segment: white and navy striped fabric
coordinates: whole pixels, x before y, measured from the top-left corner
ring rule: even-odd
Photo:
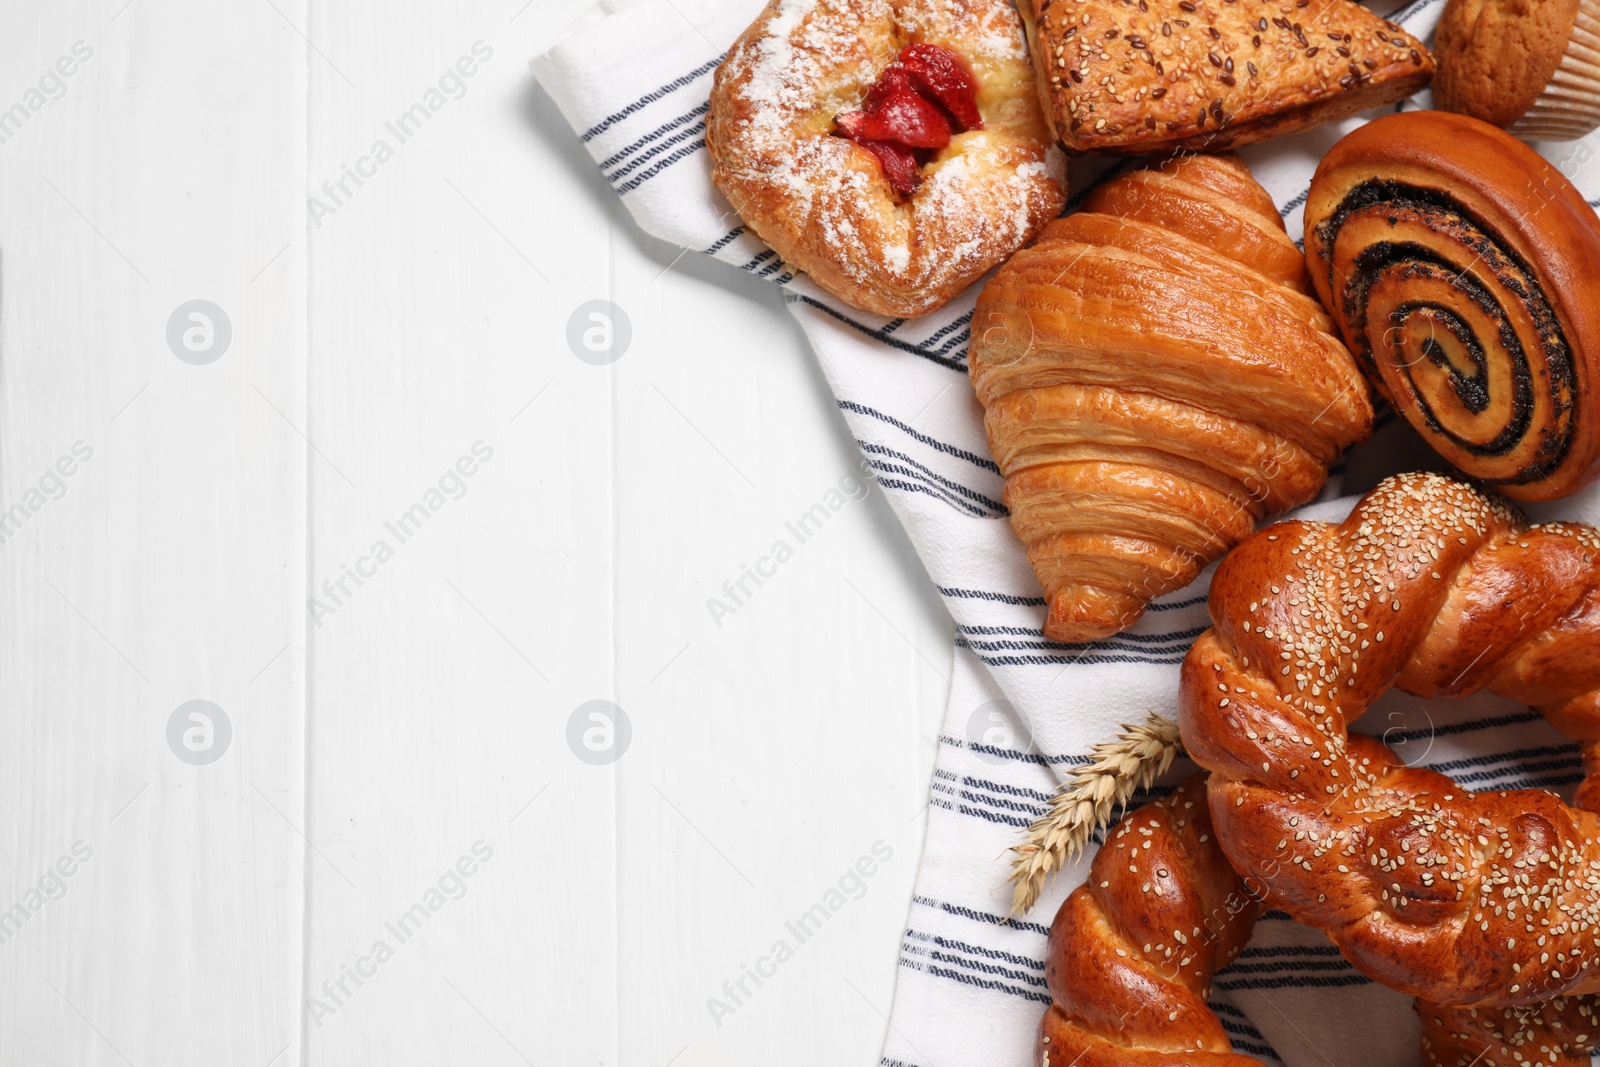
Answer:
[[[1163,598],[1132,631],[1091,645],[1057,644],[1039,636],[1044,602],[1001,502],[1002,479],[986,450],[979,407],[967,382],[966,357],[975,288],[935,315],[894,321],[852,310],[785,267],[777,255],[747,232],[711,184],[703,133],[712,74],[726,49],[758,13],[765,0],[604,0],[533,64],[538,77],[643,229],[778,284],[810,340],[849,427],[949,609],[956,627],[955,671],[932,791],[927,840],[901,950],[901,970],[882,1067],[1022,1067],[1030,1062],[1034,1028],[1047,1000],[1042,969],[1047,923],[1080,872],[1063,875],[1028,921],[1003,923],[1008,904],[1005,852],[1040,813],[1063,774],[1122,724],[1173,709],[1178,663],[1206,624],[1206,574],[1189,588]],[[1294,1067],[1381,1067],[1418,1062],[1417,1027],[1406,1000],[1356,974],[1320,936],[1269,913],[1243,957],[1216,981],[1215,1006],[1238,1051]],[[1437,767],[1476,789],[1540,786],[1569,791],[1580,775],[1577,750],[1526,709],[1484,696],[1452,705],[1391,694],[1360,725],[1384,736],[1412,762]],[[1316,161],[1357,119],[1243,151],[1298,240],[1306,189]],[[1347,514],[1353,493],[1419,461],[1425,451],[1403,422],[1386,415],[1376,436],[1336,468],[1327,494],[1306,513],[1331,520]],[[1550,147],[1549,156],[1592,198],[1600,194],[1593,140]],[[1422,38],[1429,37],[1444,0],[1413,0],[1397,10],[1378,8]],[[1546,511],[1567,518],[1600,520],[1600,494],[1590,493]],[[1076,161],[1072,187],[1080,193],[1107,161]],[[1403,107],[1428,106],[1426,94]]]

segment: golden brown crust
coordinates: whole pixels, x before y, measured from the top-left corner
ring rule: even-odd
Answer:
[[[1312,182],[1306,208],[1306,256],[1316,288],[1372,382],[1440,454],[1463,471],[1520,500],[1547,500],[1570,494],[1600,476],[1600,316],[1593,288],[1600,271],[1600,230],[1593,210],[1562,173],[1513,136],[1467,116],[1428,111],[1380,117],[1343,139],[1324,157]]]
[[[1370,432],[1372,412],[1360,374],[1307,289],[1304,265],[1266,194],[1235,157],[1189,156],[1118,176],[1089,195],[1083,211],[1051,224],[1035,245],[1019,253],[986,285],[975,312],[969,365],[993,453],[1006,479],[1006,505],[1050,604],[1044,634],[1055,641],[1097,640],[1132,624],[1152,598],[1180,587],[1249,532],[1258,518],[1314,497],[1338,453]]]
[[[1009,0],[772,0],[717,70],[707,122],[707,144],[714,163],[713,180],[745,222],[791,264],[852,306],[888,316],[911,316],[933,311],[1022,246],[1061,210],[1065,181],[1064,159],[1053,145],[1039,107],[1019,17]],[[914,41],[939,45],[964,58],[979,83],[978,104],[985,128],[958,134],[925,170],[922,185],[902,203],[869,151],[833,133],[836,115],[859,108],[868,89],[905,44]]]
[[[1207,1000],[1212,975],[1230,962],[1249,939],[1258,915],[1261,883],[1244,881],[1229,865],[1210,820],[1204,775],[1193,776],[1167,798],[1132,811],[1109,831],[1085,882],[1062,904],[1052,925],[1046,960],[1047,984],[1054,1000],[1041,1021],[1035,1047],[1035,1066],[1122,1067],[1245,1067],[1259,1062],[1234,1053]],[[1582,1067],[1589,1062],[1586,1052],[1600,1040],[1599,997],[1560,997],[1525,1007],[1469,1008],[1414,1002],[1422,1023],[1422,1052],[1427,1067]]]
[[[1590,1052],[1600,1040],[1599,1006],[1594,996],[1560,997],[1528,1007],[1478,1008],[1443,1007],[1418,1001],[1414,1006],[1422,1022],[1422,1048],[1425,1067],[1589,1067]]]
[[[1137,217],[1140,221],[1180,234],[1239,263],[1246,264],[1272,280],[1300,291],[1307,291],[1303,258],[1288,239],[1272,199],[1244,167],[1216,166],[1211,156],[1176,156],[1159,169],[1138,170],[1094,188],[1085,199],[1083,211],[1118,217]],[[1174,181],[1191,185],[1214,195],[1167,195]]]
[[[1440,109],[1467,114],[1501,127],[1509,126],[1527,111],[1549,83],[1568,46],[1578,12],[1579,0],[1450,0],[1437,27],[1435,48],[1438,70],[1434,84],[1435,103]]]
[[[1069,152],[1140,153],[1186,148],[1200,150],[1237,146],[1290,133],[1403,99],[1427,85],[1434,65],[1423,43],[1350,0],[1140,0],[1136,6],[1123,0],[1021,0],[1032,7],[1038,77],[1054,129]]]
[[[1211,584],[1212,629],[1193,645],[1183,667],[1180,720],[1185,749],[1212,774],[1208,787],[1217,837],[1238,871],[1261,880],[1269,903],[1326,932],[1356,968],[1386,985],[1436,1003],[1476,1006],[1525,1005],[1557,996],[1600,992],[1600,818],[1541,790],[1474,794],[1434,771],[1408,767],[1376,739],[1348,734],[1347,727],[1392,685],[1420,696],[1461,696],[1485,688],[1516,701],[1536,702],[1553,725],[1582,741],[1590,771],[1600,748],[1600,531],[1573,523],[1528,527],[1506,502],[1439,475],[1412,474],[1388,480],[1364,498],[1344,524],[1283,522],[1248,539],[1223,562]],[[1592,781],[1578,794],[1581,806],[1596,800]]]
[[[1132,811],[1110,832],[1093,862],[1087,881],[1068,897],[1052,922],[1045,974],[1053,1002],[1042,1020],[1036,1042],[1036,1067],[1120,1067],[1132,1064],[1148,1067],[1259,1067],[1258,1061],[1232,1052],[1228,1036],[1206,1003],[1212,975],[1239,954],[1254,926],[1260,908],[1213,841],[1205,800],[1204,775],[1194,776],[1167,798]]]

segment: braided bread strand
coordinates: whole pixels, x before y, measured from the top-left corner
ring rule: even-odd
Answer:
[[[1258,1060],[1232,1052],[1219,1020],[1204,1003],[1213,974],[1232,960],[1253,932],[1260,906],[1242,879],[1230,868],[1213,831],[1205,798],[1205,775],[1194,775],[1169,797],[1131,812],[1108,834],[1086,881],[1062,905],[1052,926],[1045,972],[1054,1001],[1041,1021],[1036,1048],[1037,1067],[1136,1065],[1140,1067],[1260,1067]],[[1527,1007],[1451,1008],[1415,1001],[1423,1026],[1422,1048],[1426,1067],[1581,1067],[1589,1062],[1586,1051],[1600,1036],[1600,997],[1564,997]]]
[[[1220,1022],[1205,1004],[1212,975],[1236,956],[1253,931],[1259,907],[1215,843],[1206,804],[1204,775],[1196,775],[1166,798],[1132,811],[1110,832],[1091,865],[1089,876],[1063,903],[1051,927],[1045,977],[1054,1002],[1040,1023],[1036,1060],[1040,1067],[1110,1067],[1133,1064],[1143,1067],[1261,1067],[1255,1059],[1235,1054]]]
[[[1355,967],[1384,984],[1439,1004],[1516,1005],[1600,990],[1600,819],[1539,790],[1474,794],[1439,773],[1407,767],[1376,740],[1348,736],[1347,727],[1391,684],[1419,696],[1460,696],[1482,689],[1535,705],[1557,728],[1583,742],[1588,770],[1600,760],[1600,531],[1573,524],[1528,527],[1507,503],[1441,476],[1415,473],[1381,483],[1341,525],[1284,522],[1248,540],[1223,563],[1210,587],[1213,628],[1193,645],[1182,672],[1181,729],[1186,751],[1212,774],[1208,792],[1219,841],[1235,867],[1262,886],[1270,903],[1327,932]],[[1580,804],[1592,804],[1599,788],[1592,778],[1579,793]]]
[[[1553,1067],[1589,1067],[1589,1051],[1600,1038],[1600,1006],[1594,996],[1557,998],[1527,1007],[1472,1008],[1431,1006],[1419,1000],[1414,1004],[1423,1024],[1422,1047],[1425,1067],[1520,1067],[1537,1064]]]

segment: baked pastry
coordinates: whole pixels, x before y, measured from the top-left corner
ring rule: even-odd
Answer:
[[[1207,809],[1204,775],[1195,775],[1166,798],[1134,810],[1107,834],[1086,881],[1067,898],[1051,926],[1045,976],[1052,999],[1036,1036],[1037,1067],[1196,1067],[1259,1067],[1259,1061],[1235,1053],[1207,999],[1212,976],[1236,956],[1250,936],[1259,912],[1259,885],[1245,882],[1233,871],[1219,847]],[[1596,997],[1562,997],[1521,1008],[1449,1008],[1418,1001],[1424,1062],[1431,1067],[1578,1067],[1589,1064],[1587,1051],[1600,1041]]]
[[[1437,72],[1433,97],[1436,107],[1477,117],[1527,140],[1572,140],[1600,127],[1600,0],[1449,0],[1436,31]]]
[[[1561,172],[1505,132],[1464,116],[1426,110],[1383,117],[1356,130],[1333,147],[1315,172],[1305,212],[1306,256],[1317,291],[1374,384],[1443,457],[1466,473],[1515,498],[1543,501],[1571,494],[1600,475],[1600,306],[1592,289],[1600,272],[1600,230],[1594,211]]]
[[[1020,18],[1010,0],[910,0],[772,0],[717,70],[706,125],[714,181],[746,223],[787,261],[851,306],[887,316],[913,316],[935,310],[1027,242],[1063,207],[1066,161],[1052,141],[1035,92]]]
[[[1424,1067],[1590,1067],[1592,1051],[1600,1046],[1600,1001],[1595,996],[1559,997],[1528,1006],[1483,1009],[1439,1006],[1417,1001],[1413,1004],[1422,1022],[1422,1046]]]
[[[1536,706],[1553,726],[1580,742],[1589,774],[1600,772],[1600,529],[1576,524],[1527,525],[1508,503],[1438,474],[1412,474],[1389,479],[1368,494],[1341,525],[1285,521],[1252,537],[1225,559],[1210,584],[1213,627],[1194,643],[1181,671],[1180,727],[1186,752],[1211,773],[1208,789],[1217,838],[1236,869],[1297,920],[1324,930],[1354,967],[1383,984],[1433,1002],[1474,1007],[1523,1006],[1552,997],[1600,992],[1600,815],[1600,777],[1585,779],[1573,808],[1543,790],[1473,794],[1440,773],[1407,766],[1377,739],[1347,734],[1347,726],[1392,686],[1419,696],[1463,696],[1483,689]]]
[[[1053,1002],[1040,1022],[1034,1062],[1040,1067],[1126,1067],[1129,1063],[1155,1067],[1202,1064],[1208,1067],[1260,1067],[1258,1060],[1233,1053],[1226,1032],[1207,1004],[1212,976],[1236,957],[1251,935],[1261,908],[1215,843],[1206,806],[1205,775],[1194,775],[1168,797],[1130,812],[1107,834],[1085,881],[1066,898],[1051,925],[1045,979]]]
[[[1425,46],[1396,25],[1347,0],[1243,0],[1019,0],[1028,14],[1040,92],[1057,135],[1069,152],[1138,154],[1182,148],[1220,149],[1287,134],[1406,98],[1429,84],[1434,64]]]
[[[1347,446],[1369,435],[1373,414],[1359,371],[1307,289],[1303,262],[1269,197],[1235,156],[1189,155],[1120,175],[1091,192],[1081,211],[1051,224],[1035,245],[1017,254],[989,281],[977,301],[969,357],[971,380],[986,411],[987,440],[1005,479],[1005,504],[1048,600],[1045,636],[1063,642],[1101,639],[1133,624],[1152,598],[1181,586],[1251,532],[1258,517],[1311,500],[1324,483],[1329,463]]]

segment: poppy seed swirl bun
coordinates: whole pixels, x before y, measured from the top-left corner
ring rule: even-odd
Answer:
[[[1567,496],[1600,476],[1600,410],[1591,394],[1600,382],[1600,304],[1593,292],[1600,270],[1600,231],[1594,211],[1561,172],[1511,135],[1467,116],[1429,111],[1386,116],[1362,127],[1336,144],[1319,166],[1310,188],[1305,217],[1306,257],[1317,292],[1374,385],[1441,455],[1465,473],[1516,499],[1539,501]]]

